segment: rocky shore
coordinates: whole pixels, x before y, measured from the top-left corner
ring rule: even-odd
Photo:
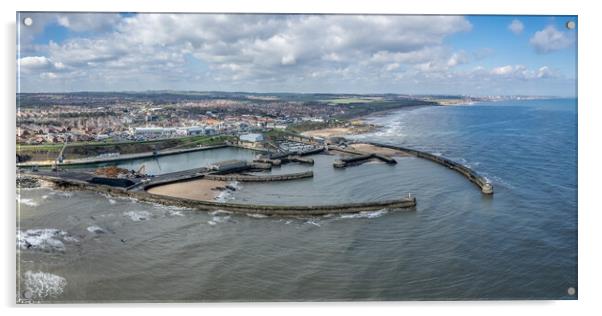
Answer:
[[[18,175],[16,179],[16,184],[17,188],[35,188],[40,187],[41,184],[39,179],[22,175]]]

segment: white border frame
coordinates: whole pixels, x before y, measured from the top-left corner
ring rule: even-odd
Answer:
[[[602,29],[600,13],[595,6],[595,1],[492,0],[488,1],[460,0],[453,1],[437,0],[424,0],[394,3],[386,0],[307,0],[301,1],[267,0],[224,0],[211,2],[183,0],[122,0],[116,1],[102,0],[72,2],[68,0],[28,0],[16,2],[2,2],[3,36],[2,58],[4,73],[0,80],[5,103],[2,108],[4,160],[2,164],[3,183],[2,200],[8,205],[2,209],[4,217],[2,235],[4,248],[1,263],[5,281],[0,288],[3,308],[13,308],[9,312],[23,314],[56,313],[81,316],[81,313],[103,314],[115,311],[125,312],[134,307],[141,307],[145,314],[163,314],[166,308],[177,308],[179,313],[234,312],[255,313],[265,315],[315,313],[318,308],[320,312],[331,313],[336,308],[351,315],[359,315],[372,312],[385,313],[411,313],[480,315],[484,312],[490,315],[504,315],[542,312],[551,315],[589,314],[600,308],[598,299],[601,261],[597,241],[602,240],[601,231],[597,226],[600,221],[598,201],[595,197],[597,180],[600,175],[600,167],[596,162],[598,152],[596,138],[602,134],[599,121],[601,105],[596,92],[600,91],[600,46],[599,33]],[[408,14],[515,14],[579,15],[579,86],[578,90],[579,106],[578,198],[579,212],[579,301],[502,301],[480,302],[381,302],[335,303],[227,303],[181,304],[102,304],[43,306],[15,306],[15,212],[15,165],[14,161],[15,141],[15,116],[16,32],[15,21],[16,11],[80,11],[151,12],[238,12],[261,13],[341,13]],[[78,310],[81,306],[97,308],[89,311]]]

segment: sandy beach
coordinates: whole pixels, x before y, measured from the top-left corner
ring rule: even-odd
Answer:
[[[320,137],[325,138],[337,136],[343,136],[353,134],[353,128],[351,127],[337,127],[335,128],[330,128],[317,130],[313,130],[301,133],[303,134],[301,135],[312,137]]]
[[[198,200],[213,201],[218,196],[221,191],[211,189],[218,187],[225,187],[228,182],[211,180],[200,179],[184,182],[174,183],[160,186],[149,189],[148,192],[154,194],[176,197]]]

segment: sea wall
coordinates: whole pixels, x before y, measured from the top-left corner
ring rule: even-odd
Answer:
[[[228,174],[224,175],[210,174],[204,176],[204,179],[212,180],[225,181],[255,182],[285,181],[298,179],[309,178],[313,177],[313,171],[306,171],[308,172],[293,173],[289,174],[273,175],[246,175]]]
[[[102,185],[96,185],[83,181],[43,175],[30,174],[30,176],[55,183],[59,188],[70,189],[86,190],[104,193],[115,196],[134,198],[141,201],[208,211],[223,210],[243,214],[254,214],[288,216],[311,216],[342,213],[354,213],[366,211],[374,211],[382,209],[401,209],[409,211],[415,211],[416,201],[415,197],[410,197],[386,201],[355,203],[347,203],[332,205],[298,206],[274,205],[266,205],[223,203],[187,199],[183,198],[171,197],[153,194],[143,191],[128,191],[123,189]]]
[[[402,151],[420,158],[426,159],[452,169],[466,177],[470,181],[478,186],[481,190],[483,194],[493,194],[493,186],[488,180],[471,169],[461,164],[449,159],[439,156],[431,154],[430,153],[404,147],[370,142],[365,142],[367,143],[376,146]]]

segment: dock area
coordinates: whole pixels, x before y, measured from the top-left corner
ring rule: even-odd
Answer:
[[[219,145],[198,147],[177,149],[169,149],[153,152],[148,152],[131,154],[127,154],[105,157],[93,157],[81,159],[75,159],[65,160],[57,165],[61,166],[81,166],[105,163],[118,163],[138,159],[159,157],[164,156],[181,154],[186,153],[227,147],[232,145],[226,144],[221,144]],[[17,167],[25,168],[26,167],[52,167],[56,165],[56,161],[30,161],[26,162],[17,163]]]
[[[315,175],[311,170],[297,173],[273,175],[260,175],[244,173],[250,171],[267,170],[285,163],[294,162],[313,165],[314,160],[308,156],[333,151],[343,153],[342,157],[334,161],[333,166],[338,169],[363,163],[372,160],[379,160],[391,165],[399,163],[393,156],[405,156],[410,155],[428,160],[456,171],[478,186],[483,194],[489,195],[493,194],[493,186],[487,179],[466,166],[446,158],[410,148],[370,142],[345,142],[336,145],[316,146],[304,146],[302,151],[286,152],[265,152],[252,161],[238,160],[229,160],[217,162],[205,167],[179,171],[153,176],[126,170],[117,177],[106,176],[92,169],[67,169],[60,168],[41,170],[23,167],[31,165],[23,163],[20,170],[24,175],[49,181],[60,187],[90,190],[131,197],[144,201],[208,210],[220,209],[235,212],[253,213],[269,215],[314,215],[332,213],[349,213],[388,208],[413,209],[417,200],[411,196],[391,201],[356,203],[345,203],[333,205],[299,206],[239,204],[191,199],[150,193],[149,190],[159,186],[196,180],[258,182],[284,181],[311,178]],[[230,144],[215,146],[164,151],[152,155],[170,155],[195,151],[226,147]],[[110,161],[148,157],[149,153],[120,157],[110,157]],[[94,164],[95,159],[86,159],[85,161],[67,162],[65,166],[77,164]],[[107,157],[101,162],[108,162]]]

